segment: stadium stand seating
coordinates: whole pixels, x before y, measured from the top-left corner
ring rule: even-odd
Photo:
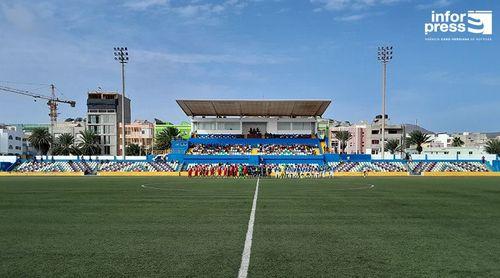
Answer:
[[[336,172],[365,172],[363,171],[372,172],[406,172],[407,168],[404,163],[400,162],[331,162],[327,164],[334,168]]]
[[[41,161],[26,161],[15,167],[14,171],[21,172],[76,172],[76,170],[71,166],[69,162],[65,162],[59,161],[55,162]]]
[[[70,161],[25,161],[17,166],[14,170],[18,172],[88,172],[90,173],[95,171],[112,172],[172,172],[177,170],[179,163],[177,162],[149,162],[145,161],[137,162],[120,162],[114,161],[108,162],[86,161],[78,161],[74,162]]]
[[[419,174],[423,172],[488,172],[490,171],[486,165],[480,162],[462,161],[452,162],[434,161],[432,162],[412,162],[408,163],[410,171],[416,174]]]
[[[175,171],[178,167],[178,162],[149,162],[145,161],[135,162],[130,162],[124,161],[126,162],[104,162],[98,166],[98,170],[104,172],[171,172]]]
[[[243,135],[222,134],[197,134],[192,138],[196,138],[215,139],[224,139],[224,138],[228,139],[243,138]]]
[[[252,148],[250,145],[242,145],[236,144],[232,145],[200,144],[193,144],[188,151],[189,154],[198,155],[247,155],[251,154]]]
[[[313,146],[298,144],[288,145],[268,144],[264,144],[259,146],[259,154],[270,155],[315,155],[316,151]]]

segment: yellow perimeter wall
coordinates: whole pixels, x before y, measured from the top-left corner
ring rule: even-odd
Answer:
[[[471,176],[469,177],[488,176],[496,176],[500,177],[500,172],[422,172],[423,177],[424,176],[435,176],[444,177],[457,176],[464,177]]]
[[[187,172],[98,172],[98,176],[188,176]]]
[[[0,172],[0,177],[3,176],[9,176],[13,177],[18,176],[82,176],[85,174],[82,172]]]
[[[375,177],[379,176],[383,177],[392,176],[409,176],[409,173],[407,172],[367,172],[367,176],[371,176]],[[346,177],[350,176],[354,176],[359,177],[363,176],[363,172],[335,172],[334,176],[339,177],[346,176]]]

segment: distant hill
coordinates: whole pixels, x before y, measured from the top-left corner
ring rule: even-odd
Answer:
[[[494,138],[500,136],[500,132],[490,132],[486,133],[487,138]]]

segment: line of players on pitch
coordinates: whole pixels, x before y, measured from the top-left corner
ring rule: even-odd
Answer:
[[[327,165],[307,164],[261,164],[256,166],[240,164],[198,164],[187,166],[188,177],[217,177],[226,178],[263,177],[286,178],[323,178],[327,177],[332,178],[334,177],[335,168]]]

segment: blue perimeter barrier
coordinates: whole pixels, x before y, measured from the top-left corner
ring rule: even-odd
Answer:
[[[13,164],[14,163],[8,162],[0,162],[0,171],[8,171],[9,169]]]
[[[494,171],[500,171],[500,160],[496,159],[498,160],[494,160],[492,164],[492,167]]]

